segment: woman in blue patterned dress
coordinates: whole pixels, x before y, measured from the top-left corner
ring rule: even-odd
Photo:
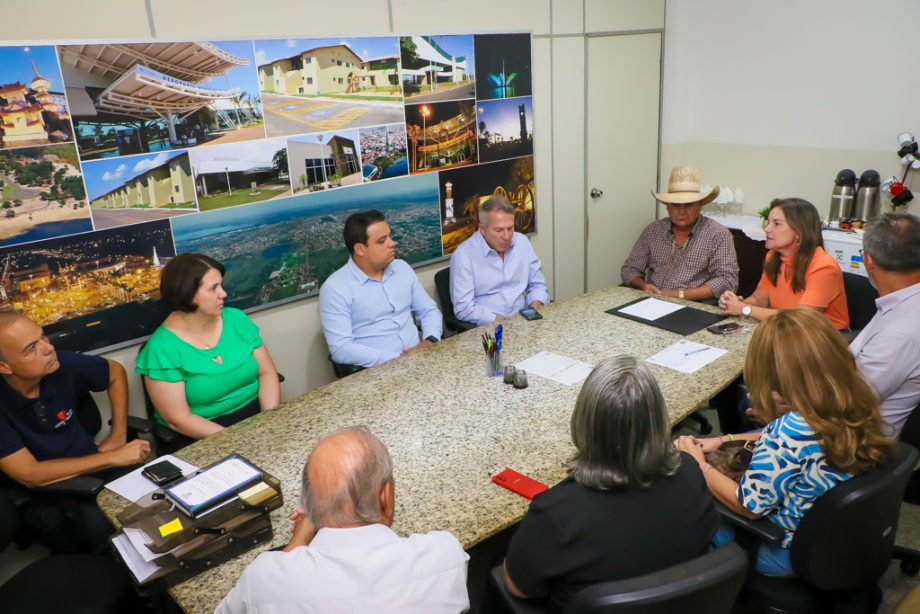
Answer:
[[[797,308],[779,312],[758,326],[753,335],[744,366],[744,378],[748,385],[752,407],[768,423],[763,431],[734,435],[735,439],[756,440],[751,462],[738,483],[722,474],[705,461],[704,453],[719,447],[724,437],[701,439],[685,435],[676,441],[677,448],[690,454],[699,462],[708,486],[714,497],[734,512],[753,518],[766,517],[786,531],[781,545],[762,544],[755,568],[764,575],[793,576],[789,553],[795,530],[804,515],[817,498],[837,484],[887,461],[893,453],[893,443],[885,436],[878,401],[860,373],[844,339],[825,317],[813,310]],[[732,538],[731,529],[722,528],[714,541],[719,544]]]

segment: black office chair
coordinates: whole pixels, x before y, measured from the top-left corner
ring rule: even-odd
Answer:
[[[920,451],[920,404],[911,413],[901,430],[900,440]],[[920,551],[896,545],[895,549],[894,558],[901,561],[900,567],[902,572],[911,576],[916,576],[920,570]],[[915,470],[909,479],[904,495],[904,502],[920,506],[920,470]]]
[[[144,398],[146,412],[149,424],[149,429],[152,433],[157,447],[157,456],[174,452],[182,446],[177,443],[182,436],[172,429],[155,419],[156,410],[146,386],[146,376],[141,376],[141,386]],[[279,382],[284,382],[285,378],[283,374],[278,372]],[[138,348],[138,353],[145,347],[146,342],[142,342]]]
[[[864,328],[876,313],[877,309],[875,301],[879,296],[878,292],[870,283],[867,277],[859,274],[843,272],[845,294],[846,294],[851,330],[858,331]]]
[[[636,614],[715,614],[729,612],[743,584],[748,564],[746,554],[737,544],[728,544],[687,562],[652,573],[628,579],[601,583],[587,587],[575,593],[564,609],[567,614],[595,612],[610,612]],[[516,614],[536,614],[545,610],[541,601],[517,599],[508,592],[502,576],[502,565],[491,570],[492,581],[507,606]]]
[[[751,573],[741,594],[740,602],[777,612],[875,612],[881,598],[878,580],[888,568],[895,548],[894,544],[904,488],[918,457],[917,450],[900,442],[894,459],[882,466],[838,484],[816,500],[803,517],[794,535],[789,556],[796,578],[780,578]],[[723,518],[743,529],[736,531],[736,540],[755,556],[760,542],[781,543],[784,532],[768,519],[753,520],[733,513],[721,506],[717,506]]]
[[[89,612],[98,613],[147,612],[147,608],[134,589],[127,570],[110,556],[74,554],[48,556],[29,564],[0,586],[0,603],[5,614],[37,614],[65,612]],[[19,532],[20,512],[4,491],[0,491],[0,551],[4,550]]]
[[[334,373],[337,379],[341,379],[365,369],[361,366],[335,362],[329,354],[328,359],[332,365]]]
[[[436,272],[434,278],[436,290],[441,307],[445,325],[445,330],[451,334],[455,334],[476,328],[477,324],[458,319],[454,313],[450,291],[450,266]]]

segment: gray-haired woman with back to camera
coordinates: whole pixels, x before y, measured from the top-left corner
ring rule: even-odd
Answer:
[[[620,355],[600,363],[587,378],[579,394],[571,420],[572,440],[577,450],[568,463],[569,477],[534,499],[511,542],[505,562],[505,582],[512,593],[523,598],[547,599],[547,611],[561,611],[570,597],[580,589],[593,584],[632,577],[660,570],[705,554],[719,522],[697,462],[672,448],[668,410],[657,382],[647,367],[631,356]]]

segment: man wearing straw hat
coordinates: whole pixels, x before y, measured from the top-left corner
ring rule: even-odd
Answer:
[[[659,201],[666,205],[668,217],[653,222],[644,229],[621,270],[623,282],[633,287],[650,293],[690,300],[702,301],[720,296],[726,290],[736,291],[738,283],[738,263],[731,234],[727,228],[701,214],[702,207],[716,198],[720,187],[701,192],[698,169],[690,166],[677,166],[671,170],[667,193],[651,193]]]

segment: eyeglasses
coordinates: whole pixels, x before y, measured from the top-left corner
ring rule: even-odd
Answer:
[[[33,404],[32,408],[35,417],[38,423],[38,429],[44,432],[49,432],[54,430],[54,422],[47,414],[47,408],[41,400],[42,399],[37,399]]]

